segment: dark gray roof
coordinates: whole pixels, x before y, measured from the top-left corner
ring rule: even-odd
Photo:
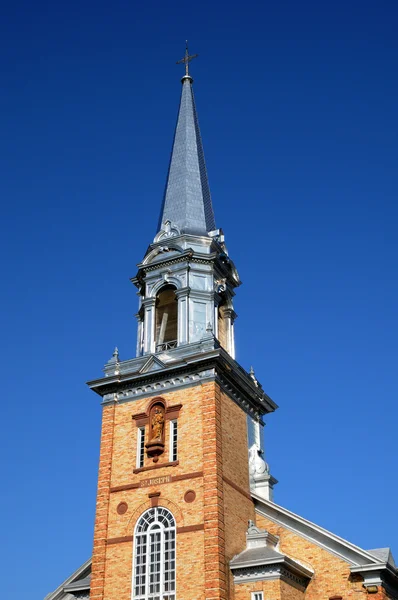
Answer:
[[[91,567],[91,557],[73,573],[55,590],[47,595],[44,600],[63,600],[71,597],[70,593],[76,591],[84,593],[84,597],[88,597],[90,587]]]
[[[236,567],[277,562],[281,562],[285,559],[284,555],[276,551],[271,548],[264,546],[260,546],[262,547],[249,548],[234,557],[230,562],[231,568]]]
[[[216,228],[201,138],[192,87],[192,80],[189,76],[183,78],[182,93],[165,191],[158,227],[159,232],[162,228],[162,223],[168,220],[177,225],[181,233],[204,235]]]
[[[391,548],[387,547],[385,548],[381,548],[368,550],[368,552],[374,556],[379,560],[382,562],[390,564],[393,568],[396,568],[395,562],[390,549]]]
[[[88,575],[88,576],[65,585],[63,589],[68,592],[84,590],[90,589],[90,585],[91,575]]]

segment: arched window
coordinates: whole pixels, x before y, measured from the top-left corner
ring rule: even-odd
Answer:
[[[167,509],[160,507],[153,507],[142,514],[138,521],[135,529],[134,544],[133,599],[138,600],[175,600],[176,596],[175,547],[175,536],[176,530],[174,517]]]
[[[175,288],[169,285],[162,288],[156,296],[156,318],[155,322],[156,332],[156,351],[166,350],[177,346],[177,299],[175,293]]]

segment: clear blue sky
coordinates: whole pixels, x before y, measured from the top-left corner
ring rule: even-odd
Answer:
[[[181,68],[174,64],[183,55],[185,38],[200,57],[191,65],[217,224],[224,229],[229,249],[244,283],[236,295],[238,360],[247,368],[253,363],[258,379],[281,408],[267,419],[265,454],[278,481],[275,501],[365,548],[391,545],[398,556],[396,455],[398,322],[397,317],[397,132],[398,3],[394,1],[175,2],[87,1],[51,2],[22,0],[2,4],[0,24],[0,92],[2,233],[1,360],[3,374],[1,436],[2,598],[40,600],[91,555],[99,445],[100,399],[86,388],[85,381],[97,377],[117,344],[123,360],[134,355],[136,295],[130,280],[156,230],[179,99]]]

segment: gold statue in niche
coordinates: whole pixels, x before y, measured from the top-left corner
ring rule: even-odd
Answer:
[[[151,423],[152,432],[151,430],[151,441],[162,441],[163,437],[164,423],[165,421],[163,412],[164,412],[160,406],[155,406]]]
[[[152,406],[149,418],[149,429],[148,436],[149,440],[146,444],[147,454],[148,458],[152,458],[155,463],[159,461],[159,456],[164,453],[165,418],[165,408],[163,404],[159,402]]]

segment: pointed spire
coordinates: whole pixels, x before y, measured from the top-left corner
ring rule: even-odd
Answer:
[[[164,229],[164,223],[168,220],[179,229],[181,233],[204,235],[216,228],[201,138],[192,87],[193,80],[188,71],[188,64],[196,55],[189,55],[187,47],[185,56],[180,62],[185,64],[186,73],[182,80],[182,93],[165,191],[158,227],[158,231]]]

